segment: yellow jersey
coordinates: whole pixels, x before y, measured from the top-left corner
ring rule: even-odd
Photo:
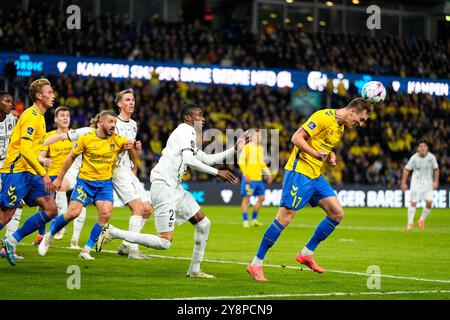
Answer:
[[[116,156],[122,151],[123,146],[129,139],[115,134],[107,138],[103,139],[98,137],[95,129],[79,137],[73,148],[72,152],[76,155],[82,154],[82,163],[79,174],[80,178],[90,181],[105,180],[111,179]]]
[[[46,127],[44,115],[34,104],[23,112],[10,136],[10,141],[7,152],[5,161],[3,165],[0,169],[0,173],[10,173],[12,168],[12,173],[24,172],[28,172],[42,176],[44,175],[46,171],[44,167],[39,164],[37,160],[43,144],[46,133]],[[33,157],[35,167],[38,168],[38,172],[23,158],[21,145],[22,139],[26,139],[32,142],[31,152]]]
[[[340,141],[344,131],[344,125],[339,125],[335,116],[336,111],[333,109],[325,109],[316,112],[301,126],[310,136],[307,142],[314,150],[322,150],[329,153]],[[285,167],[285,170],[298,172],[314,179],[320,176],[324,162],[314,158],[305,152],[301,152],[296,145],[293,150]]]
[[[238,164],[241,170],[243,175],[249,176],[250,180],[255,181],[262,181],[262,173],[265,172],[269,175],[271,174],[270,170],[264,161],[264,150],[262,146],[258,144],[253,143],[249,143],[242,148],[240,156],[238,160]]]
[[[53,144],[42,147],[42,151],[47,151],[47,156],[52,162],[51,166],[48,169],[47,174],[50,176],[57,176],[59,173],[65,160],[70,153],[73,148],[74,144],[71,140],[64,140]],[[58,133],[54,130],[47,133],[44,139],[44,141]]]

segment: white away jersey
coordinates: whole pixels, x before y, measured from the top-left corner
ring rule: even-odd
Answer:
[[[116,133],[121,136],[125,137],[129,140],[135,141],[137,132],[137,125],[135,121],[131,119],[128,121],[121,120],[120,118],[117,118],[116,127]],[[133,166],[132,162],[129,155],[128,150],[119,154],[116,159],[116,167],[121,167],[132,168]]]
[[[168,139],[165,147],[162,151],[162,155],[157,164],[151,171],[150,180],[152,183],[156,181],[163,182],[172,187],[177,187],[181,182],[181,178],[184,174],[188,166],[183,161],[182,154],[184,150],[191,150],[194,154],[197,152],[195,128],[185,123],[181,123],[170,135]]]
[[[82,128],[76,129],[72,129],[67,132],[68,137],[70,141],[75,142],[77,141],[79,137],[95,129],[91,127],[84,127]],[[78,173],[80,169],[82,164],[82,156],[78,156],[70,168],[70,170],[76,170]]]
[[[411,181],[411,189],[417,189],[432,188],[433,177],[434,175],[433,173],[435,169],[438,169],[438,164],[436,158],[432,153],[428,152],[428,154],[424,157],[420,157],[418,153],[415,153],[409,160],[405,168],[410,171],[413,171]]]
[[[5,118],[1,123],[0,121],[0,161],[4,160],[6,156],[6,154],[10,140],[10,136],[13,130],[16,125],[17,120],[13,115],[9,114],[7,114]]]

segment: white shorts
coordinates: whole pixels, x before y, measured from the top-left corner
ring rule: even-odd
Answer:
[[[200,207],[192,195],[188,192],[179,184],[178,187],[174,188],[160,182],[153,182],[151,185],[151,198],[154,210],[154,215],[155,227],[158,233],[165,232],[169,232],[174,230],[174,224],[179,225],[192,218],[197,213],[200,211]]]
[[[428,201],[432,201],[433,199],[433,190],[431,189],[411,189],[410,192],[410,200],[413,202],[420,202],[424,200]]]
[[[150,200],[146,191],[142,184],[137,177],[133,173],[130,168],[115,168],[112,179],[113,187],[122,203],[127,204],[132,201],[136,199],[141,199],[142,202],[149,202]]]
[[[76,170],[69,169],[64,177],[68,182],[68,189],[67,191],[73,190],[76,184],[76,180],[79,172]]]

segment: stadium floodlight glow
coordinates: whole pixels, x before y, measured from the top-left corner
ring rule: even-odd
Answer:
[[[275,13],[271,13],[270,16],[270,18],[275,19],[277,18],[277,14]]]
[[[268,23],[268,21],[266,20],[262,20],[262,22],[260,22],[264,25],[267,25]]]
[[[286,0],[287,3],[293,3],[295,1],[293,0]]]
[[[352,0],[352,3],[356,5],[360,3],[360,1],[358,0]]]
[[[311,22],[315,19],[311,16],[307,16],[307,19],[306,17],[307,21]]]
[[[285,18],[284,21],[284,23],[288,24],[292,21],[288,18]]]
[[[331,1],[326,1],[326,3],[325,4],[330,7],[334,5],[335,4]]]
[[[319,22],[319,25],[323,27],[326,26],[326,22],[322,20],[322,21]]]
[[[450,22],[450,15],[446,15],[445,18],[446,21],[449,22]]]
[[[297,23],[297,27],[299,28],[303,28],[304,26],[304,24],[302,23]]]

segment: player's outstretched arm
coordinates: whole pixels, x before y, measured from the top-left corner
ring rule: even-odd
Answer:
[[[52,191],[58,191],[60,188],[65,175],[74,162],[78,155],[75,154],[71,151],[64,162],[60,171],[56,179],[53,181],[52,186]]]
[[[198,159],[202,162],[210,166],[220,163],[229,156],[233,155],[235,151],[239,151],[250,141],[251,135],[248,130],[242,134],[238,139],[234,147],[228,149],[222,152],[214,154],[207,154],[201,150],[198,150],[195,156]]]
[[[204,163],[195,157],[192,151],[193,150],[187,149],[182,152],[182,154],[183,162],[190,167],[200,172],[201,172],[216,176],[217,175],[219,170],[208,165]]]

